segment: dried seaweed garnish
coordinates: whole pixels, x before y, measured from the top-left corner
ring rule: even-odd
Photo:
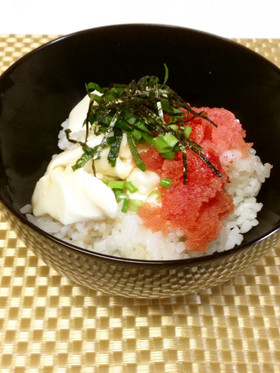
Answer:
[[[188,132],[184,130],[190,120],[196,117],[202,117],[214,126],[217,126],[207,115],[205,111],[197,112],[166,84],[168,77],[168,69],[165,64],[165,75],[163,84],[159,84],[159,78],[155,76],[144,76],[137,81],[133,80],[128,84],[114,84],[109,87],[101,88],[98,84],[91,82],[85,86],[90,99],[89,107],[86,118],[83,124],[86,128],[85,142],[76,141],[70,137],[70,131],[66,129],[66,134],[69,141],[79,143],[83,148],[84,152],[73,167],[74,170],[83,167],[91,158],[94,166],[94,160],[98,159],[102,150],[109,146],[108,162],[114,167],[119,154],[123,133],[126,133],[130,150],[137,167],[144,171],[146,167],[137,149],[137,144],[145,141],[156,147],[163,158],[172,159],[174,153],[178,151],[182,153],[183,164],[182,168],[183,176],[183,183],[187,184],[187,148],[196,153],[217,176],[222,176],[218,169],[212,164],[202,152],[203,150],[201,146],[189,138],[189,125]],[[91,149],[87,144],[89,131],[93,131],[95,135],[103,134],[103,138],[100,144]],[[181,108],[191,114],[190,119],[186,118]]]

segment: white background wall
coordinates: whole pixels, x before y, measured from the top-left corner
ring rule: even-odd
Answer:
[[[153,23],[177,25],[201,30],[231,38],[237,37],[246,38],[280,38],[280,0],[143,0],[43,0],[0,0],[0,33],[65,34],[84,29],[111,24],[128,23]]]

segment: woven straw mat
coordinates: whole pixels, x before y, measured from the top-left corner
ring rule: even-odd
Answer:
[[[131,299],[110,296],[78,286],[48,267],[23,245],[2,216],[0,225],[0,373],[11,373],[66,373],[95,372],[99,373],[140,372],[280,372],[280,282],[279,278],[280,248],[271,251],[243,274],[222,286],[215,287],[199,294],[159,300]],[[0,35],[0,73],[27,52],[56,37],[56,35]],[[263,55],[274,63],[280,65],[280,39],[267,40],[236,40]]]

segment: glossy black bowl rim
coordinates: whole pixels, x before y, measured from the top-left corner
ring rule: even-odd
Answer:
[[[21,213],[13,206],[5,202],[0,195],[1,203],[24,224],[28,226],[46,238],[72,251],[80,253],[103,260],[117,263],[156,266],[164,266],[185,265],[221,259],[229,255],[242,251],[251,246],[257,244],[271,236],[280,230],[280,224],[263,235],[245,244],[237,246],[231,249],[222,251],[207,255],[182,259],[164,260],[149,260],[126,258],[110,255],[88,250],[69,243],[52,235],[41,229],[32,223]],[[165,24],[141,23],[118,24],[102,26],[78,31],[58,37],[34,49],[23,56],[16,61],[1,74],[0,79],[0,84],[2,79],[32,55],[43,49],[47,48],[51,45],[73,37],[98,31],[106,31],[118,28],[131,28],[135,27],[152,28],[177,29],[178,31],[195,33],[204,36],[214,38],[254,56],[256,58],[265,63],[280,73],[280,68],[270,61],[256,52],[230,39],[203,31],[193,29],[180,26]]]

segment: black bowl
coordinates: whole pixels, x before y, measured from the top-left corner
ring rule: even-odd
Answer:
[[[164,297],[193,292],[224,282],[239,273],[270,249],[276,245],[280,235],[279,230],[280,202],[279,193],[280,177],[279,168],[280,114],[280,76],[278,68],[257,54],[231,41],[205,33],[178,27],[136,24],[103,27],[79,32],[55,40],[26,55],[7,70],[0,78],[0,120],[1,162],[0,166],[1,204],[6,217],[24,243],[51,266],[80,284],[112,294],[139,297]],[[70,110],[85,94],[84,82],[97,81],[102,87],[114,82],[127,82],[145,75],[157,75],[163,78],[163,63],[168,65],[170,72],[169,85],[191,104],[197,106],[224,107],[232,111],[241,121],[247,132],[247,139],[253,143],[263,161],[274,165],[271,177],[262,189],[259,199],[265,205],[259,216],[260,224],[249,232],[241,246],[228,251],[196,259],[165,261],[147,261],[123,259],[90,252],[65,243],[36,228],[20,212],[20,208],[29,202],[36,182],[43,173],[52,155],[57,152],[57,135],[61,124],[66,118]]]

